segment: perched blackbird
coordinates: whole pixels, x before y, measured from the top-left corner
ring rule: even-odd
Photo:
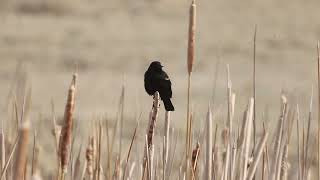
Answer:
[[[163,67],[159,61],[153,61],[150,65],[147,71],[145,72],[144,77],[144,84],[146,92],[150,95],[154,95],[155,92],[158,91],[163,102],[165,107],[166,111],[174,111],[174,107],[170,99],[172,96],[171,82],[166,72],[162,70],[162,66]]]

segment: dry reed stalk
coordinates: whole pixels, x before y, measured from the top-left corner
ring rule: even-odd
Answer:
[[[99,122],[98,137],[97,152],[96,162],[95,171],[95,178],[96,180],[100,180],[101,174],[101,167],[100,169],[101,163],[101,153],[102,139],[101,141],[102,135],[102,129],[101,122]]]
[[[239,135],[238,139],[237,140],[237,145],[240,150],[237,163],[237,167],[238,169],[236,170],[237,174],[236,175],[236,179],[241,179],[243,177],[243,173],[242,166],[243,168],[244,159],[245,153],[244,155],[245,149],[245,145],[244,147],[246,134],[247,131],[248,117],[248,107],[247,107],[243,114],[242,125]]]
[[[179,137],[179,133],[177,133],[176,137],[175,135],[175,140],[172,140],[172,142],[170,146],[170,147],[174,147],[172,149],[173,152],[171,153],[172,155],[170,159],[170,166],[169,171],[167,177],[168,175],[168,179],[170,179],[170,177],[173,167],[173,165],[175,161],[174,161],[176,156],[175,155],[177,147],[178,137]],[[174,128],[172,131],[172,134],[174,134],[173,131],[174,133]]]
[[[76,180],[78,180],[80,178],[81,172],[80,168],[81,164],[81,162],[80,157],[82,148],[82,144],[81,143],[79,150],[78,155],[77,153],[76,159],[74,165],[74,171],[73,178]]]
[[[120,107],[120,123],[119,140],[119,149],[118,153],[119,155],[119,159],[121,159],[122,149],[122,139],[124,139],[123,136],[123,128],[124,114],[125,94],[125,86],[123,83],[121,91],[120,104],[121,104]]]
[[[30,128],[30,124],[29,120],[27,120],[23,122],[22,121],[21,126],[19,132],[20,136],[19,141],[17,148],[15,163],[15,172],[13,177],[15,177],[12,179],[19,180],[23,180],[25,175],[25,167],[27,160],[28,152],[29,134]]]
[[[72,80],[70,87],[68,91],[67,103],[66,104],[64,116],[63,129],[62,127],[59,143],[59,148],[60,166],[62,171],[61,178],[62,179],[64,179],[64,177],[67,172],[68,165],[70,156],[71,145],[72,137],[73,119],[73,115],[75,103],[75,91],[76,87],[77,74],[74,74]]]
[[[127,180],[129,180],[134,179],[132,177],[134,169],[136,165],[136,164],[134,161],[131,165],[128,175]]]
[[[235,99],[235,95],[236,94],[232,93],[232,83],[230,77],[230,73],[229,66],[227,63],[227,86],[228,104],[228,117],[227,126],[228,128],[226,134],[226,138],[227,136],[225,143],[227,145],[227,149],[226,154],[224,165],[224,179],[227,180],[229,175],[230,178],[232,176],[229,174],[229,170],[232,165],[230,162],[231,148],[231,143],[232,141],[231,136],[233,128],[233,123],[234,109]],[[231,174],[231,171],[230,172]]]
[[[241,179],[244,180],[247,178],[247,168],[246,168],[248,164],[249,160],[249,153],[250,143],[252,128],[253,109],[254,103],[254,99],[252,98],[251,97],[249,102],[248,109],[248,113],[246,127],[247,125],[246,129],[247,129],[245,134],[244,153],[244,160],[242,165],[243,169],[243,173]]]
[[[288,161],[288,155],[289,147],[288,146],[290,145],[286,144],[284,146],[283,154],[281,162],[281,168],[280,179],[283,180],[287,180],[288,178],[288,170],[290,165]]]
[[[298,167],[298,180],[301,180],[302,179],[301,174],[301,160],[300,156],[301,158],[300,153],[300,132],[299,128],[300,130],[299,124],[300,120],[300,116],[299,105],[297,104],[296,110],[297,116],[296,114],[297,118],[297,129],[296,127],[297,131],[297,151]]]
[[[94,156],[93,158],[94,154],[94,145],[93,141],[94,143],[93,137],[89,137],[88,146],[86,150],[86,172],[89,178],[89,180],[92,180],[94,176]]]
[[[253,96],[254,100],[253,117],[253,150],[255,149],[256,141],[256,43],[257,29],[257,25],[255,25],[254,29],[253,46]]]
[[[216,149],[217,143],[217,136],[218,128],[218,124],[216,124],[214,138],[213,146],[213,150],[211,151],[213,151],[212,155],[213,153],[212,161],[213,165],[212,172],[212,177],[213,179],[217,179],[216,162],[215,164],[216,160],[216,156],[217,158],[216,154],[217,148]]]
[[[278,180],[280,175],[281,168],[282,150],[282,143],[284,132],[283,134],[284,129],[285,117],[287,110],[287,100],[285,96],[283,94],[281,97],[281,113],[279,122],[278,127],[278,129],[276,137],[275,151],[275,155],[273,159],[273,164],[274,164],[271,176],[273,180]]]
[[[53,100],[51,100],[51,104],[52,116],[53,128],[52,133],[55,139],[55,149],[58,156],[59,148],[59,140],[61,132],[61,127],[58,125],[57,125],[56,121],[55,108]]]
[[[318,89],[318,113],[317,111],[318,115],[318,171],[317,176],[318,174],[318,179],[320,179],[320,44],[318,40],[317,45],[317,73]]]
[[[190,99],[191,79],[191,75],[193,66],[195,59],[195,44],[196,24],[196,7],[195,0],[192,0],[189,11],[189,25],[188,36],[187,63],[188,75],[188,79],[187,106],[187,117],[186,146],[186,169],[187,179],[189,176],[189,172],[188,174],[189,168],[189,157],[191,149],[192,143],[192,136],[191,138],[192,131],[191,124],[192,124],[190,116]]]
[[[209,105],[207,113],[206,122],[206,156],[205,173],[205,179],[212,179],[212,146],[212,115],[210,107],[210,105]]]
[[[266,144],[268,136],[269,133],[267,131],[262,138],[260,142],[257,147],[256,152],[255,152],[253,157],[254,157],[252,164],[251,166],[250,164],[250,170],[249,168],[248,176],[247,180],[252,180],[254,178],[256,170],[262,154]]]
[[[306,177],[305,176],[305,168],[304,163],[305,159],[304,161],[305,153],[305,121],[303,121],[302,136],[302,151],[300,159],[301,159],[301,163],[302,167],[301,165],[302,178]]]
[[[13,145],[8,157],[8,158],[6,162],[4,168],[2,168],[1,172],[1,176],[0,180],[4,180],[6,175],[6,172],[13,157],[13,155],[15,152],[17,146],[19,142],[21,134],[18,134]]]
[[[109,129],[108,120],[106,120],[106,131],[107,147],[107,165],[106,170],[107,168],[106,172],[107,170],[107,179],[111,179],[111,157],[112,159],[111,149],[109,141]]]
[[[6,157],[6,152],[5,141],[4,126],[4,120],[2,120],[1,123],[2,123],[0,135],[0,159],[1,157],[0,162],[1,163],[0,166],[1,170],[0,172],[4,169],[5,165]]]
[[[312,113],[313,99],[313,87],[312,90],[310,101],[309,109],[308,120],[307,133],[305,151],[304,162],[303,167],[304,165],[304,169],[308,170],[306,169],[308,162],[308,157],[309,149],[310,133],[310,129],[312,117]]]
[[[39,158],[39,154],[40,150],[36,140],[36,133],[35,131],[34,136],[33,152],[32,160],[32,164],[31,173],[32,176],[36,175],[36,174],[38,170]]]
[[[167,173],[167,168],[169,152],[170,137],[169,133],[170,127],[170,111],[166,111],[165,115],[164,136],[164,141],[163,145],[164,143],[163,160],[163,180],[167,179],[166,175]]]
[[[134,130],[133,137],[132,135],[131,141],[127,155],[126,160],[126,161],[123,174],[123,180],[125,180],[127,167],[129,162],[129,160],[131,153],[132,147],[136,136],[137,130],[139,126],[139,122],[137,122],[137,124]]]

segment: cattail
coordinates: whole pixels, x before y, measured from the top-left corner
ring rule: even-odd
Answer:
[[[191,74],[193,65],[194,64],[195,52],[195,42],[196,24],[196,7],[195,0],[193,0],[190,7],[189,18],[189,25],[188,42],[188,73]]]
[[[29,137],[30,124],[29,120],[27,120],[23,122],[22,123],[19,131],[20,135],[16,155],[14,177],[13,179],[18,180],[24,180],[26,162],[27,162],[28,149]]]
[[[75,88],[77,76],[78,75],[74,74],[73,77],[70,88],[69,88],[67,101],[65,109],[64,120],[63,129],[62,127],[59,143],[59,150],[60,166],[63,174],[66,174],[68,166],[70,153],[72,136],[73,120],[73,114],[75,102]]]
[[[154,134],[155,127],[158,115],[159,106],[160,104],[159,105],[160,96],[158,92],[157,91],[154,95],[154,99],[153,106],[151,113],[151,116],[149,122],[148,130],[147,134],[148,139],[147,139],[148,144],[148,148],[150,148],[153,142],[152,142]]]

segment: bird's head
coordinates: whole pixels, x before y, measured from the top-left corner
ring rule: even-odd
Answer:
[[[163,67],[159,61],[154,61],[150,64],[149,69],[150,70],[162,70],[162,66]]]

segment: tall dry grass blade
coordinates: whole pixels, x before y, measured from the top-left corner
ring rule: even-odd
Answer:
[[[127,167],[129,162],[129,159],[130,157],[133,144],[136,137],[137,130],[139,126],[139,122],[137,122],[137,124],[134,130],[133,137],[132,135],[131,141],[127,155],[126,161],[123,174],[123,180],[125,180]]]
[[[248,172],[248,176],[247,180],[252,180],[254,178],[258,164],[260,160],[262,153],[265,148],[266,142],[267,142],[268,134],[270,133],[266,132],[262,138],[260,142],[257,147],[256,152],[255,152],[253,157],[254,157],[252,164],[251,166],[250,164],[250,168]]]
[[[318,115],[318,171],[317,176],[318,174],[318,179],[320,179],[320,44],[318,40],[317,45],[317,73],[318,89],[318,113],[317,111]]]
[[[96,166],[95,171],[95,178],[96,180],[100,180],[101,179],[100,175],[101,177],[101,154],[102,138],[101,140],[102,136],[102,126],[100,121],[99,123],[98,136],[98,140],[97,155],[96,165],[95,168]]]
[[[253,150],[255,149],[256,141],[256,43],[257,29],[257,25],[255,25],[254,28],[253,46],[253,95],[254,101],[253,118]]]
[[[124,115],[125,95],[125,86],[123,83],[121,91],[120,104],[121,104],[120,111],[120,129],[119,134],[120,132],[119,137],[119,150],[118,155],[119,153],[119,159],[121,159],[122,149],[122,140],[124,139],[123,136],[123,129]]]
[[[297,118],[297,128],[296,126],[297,132],[297,152],[298,168],[298,180],[302,180],[301,173],[301,157],[300,153],[301,155],[300,150],[300,129],[299,131],[300,127],[299,125],[300,119],[300,114],[299,105],[297,104],[296,110],[297,116],[296,114]]]
[[[15,160],[15,172],[13,177],[15,177],[12,179],[18,180],[22,180],[24,179],[25,171],[25,167],[27,160],[28,152],[29,134],[30,128],[30,124],[29,120],[27,120],[23,122],[22,121],[21,126],[19,132],[20,136],[18,145],[17,146],[17,150]]]
[[[205,179],[212,179],[212,146],[213,148],[212,143],[212,115],[210,105],[209,105],[207,113],[206,122],[206,157],[205,172],[205,176],[204,174]]]
[[[2,123],[0,135],[0,164],[1,162],[0,166],[1,170],[4,169],[6,160],[6,148],[5,144],[6,146],[5,140],[4,125],[4,121],[2,118],[1,123]]]
[[[242,180],[245,180],[247,177],[247,168],[246,168],[248,164],[249,160],[249,153],[250,143],[252,128],[253,109],[254,105],[254,99],[252,98],[251,97],[249,103],[248,108],[247,125],[245,139],[244,156],[244,160],[242,165],[243,169],[243,173]]]
[[[53,128],[53,132],[52,132],[54,136],[55,140],[55,145],[56,153],[58,156],[59,148],[59,141],[61,130],[61,128],[57,125],[56,121],[56,117],[55,110],[54,102],[55,101],[51,100],[51,106],[52,116]]]
[[[310,100],[309,111],[308,118],[307,135],[306,143],[304,149],[305,147],[304,163],[303,165],[306,172],[308,172],[307,166],[308,162],[309,145],[310,137],[310,131],[312,116],[313,99],[313,87],[312,90]],[[306,173],[305,175],[307,175]]]
[[[64,178],[64,176],[67,172],[68,165],[69,161],[71,146],[72,137],[73,119],[73,115],[75,103],[75,94],[76,86],[77,74],[74,74],[72,80],[68,93],[67,101],[65,109],[63,125],[61,132],[59,143],[59,151],[60,165],[62,172],[62,176],[59,177]]]
[[[112,148],[110,147],[109,136],[109,130],[108,119],[106,122],[106,131],[107,147],[107,169],[106,167],[107,171],[106,170],[107,174],[107,178],[110,179],[111,179],[111,173],[112,175],[111,166],[112,154],[111,150]]]

